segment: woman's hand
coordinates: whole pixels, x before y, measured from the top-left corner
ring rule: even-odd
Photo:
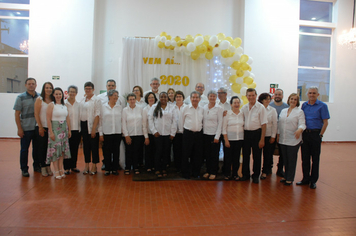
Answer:
[[[174,136],[170,136],[170,140],[173,140],[174,138]]]
[[[42,127],[40,128],[39,129],[39,135],[42,137],[44,137],[46,130]]]
[[[157,132],[154,134],[154,138],[155,136],[156,138],[160,136],[159,132]]]
[[[275,141],[275,138],[273,138],[271,137],[269,141],[272,145]]]
[[[230,144],[228,140],[225,140],[225,147],[230,148]]]
[[[131,140],[130,136],[126,136],[125,139],[126,143],[129,145],[131,145],[132,140]]]
[[[225,117],[227,115],[227,111],[226,109],[223,113],[223,117]]]
[[[150,144],[149,138],[145,138],[144,144],[146,145],[146,146]]]
[[[50,137],[54,142],[55,140],[55,136],[53,132],[50,132]]]
[[[72,134],[70,130],[69,130],[68,134],[68,138],[71,138]]]
[[[91,138],[95,138],[96,136],[95,130],[94,132],[91,132]]]
[[[298,129],[294,134],[296,139],[300,139],[299,138],[303,131],[302,129]]]
[[[100,136],[99,141],[102,142],[104,141],[104,137],[102,136]]]
[[[215,143],[219,143],[219,139],[214,139],[213,143],[214,142]]]

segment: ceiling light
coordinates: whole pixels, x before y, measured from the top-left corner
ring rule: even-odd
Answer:
[[[354,2],[353,10],[352,27],[349,31],[348,33],[346,30],[346,32],[339,36],[338,41],[340,45],[347,45],[349,49],[356,49],[356,28],[354,27],[355,19],[355,8],[356,0]]]

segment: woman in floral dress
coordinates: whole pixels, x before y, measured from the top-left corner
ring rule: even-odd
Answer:
[[[63,166],[63,158],[67,159],[71,158],[70,153],[69,144],[68,140],[71,136],[70,122],[67,108],[64,103],[64,97],[62,89],[57,87],[53,91],[52,97],[53,103],[48,104],[47,113],[47,121],[49,136],[48,140],[47,159],[47,164],[53,163],[53,166],[56,179],[66,178],[65,177]]]

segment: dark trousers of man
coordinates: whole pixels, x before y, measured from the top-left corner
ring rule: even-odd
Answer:
[[[91,134],[88,133],[88,130],[87,121],[81,121],[81,129],[83,140],[83,150],[85,159],[85,163],[90,163],[92,160],[92,163],[99,163],[99,133],[96,133],[96,136],[93,138],[91,138]]]
[[[245,130],[244,133],[243,155],[243,165],[242,169],[243,175],[243,179],[249,179],[250,175],[250,161],[251,149],[252,147],[253,161],[253,171],[252,178],[254,179],[259,178],[261,170],[261,159],[262,149],[259,148],[259,142],[261,138],[261,129],[256,130],[252,131]]]
[[[35,129],[30,131],[24,131],[24,135],[22,139],[21,137],[20,143],[21,147],[20,154],[20,166],[22,171],[28,171],[29,167],[28,166],[28,155],[29,151],[28,150],[31,142],[32,140],[32,151],[33,163],[33,167],[40,167],[40,161],[38,157],[38,147]]]
[[[224,176],[227,177],[236,177],[239,175],[237,174],[240,164],[240,160],[241,150],[243,146],[243,140],[237,140],[235,141],[229,141],[230,145],[230,148],[226,148],[226,152],[224,152]],[[231,172],[232,169],[232,174]]]
[[[204,154],[206,159],[207,173],[214,175],[218,175],[217,174],[219,167],[219,156],[220,146],[220,142],[216,143],[214,143],[214,139],[215,135],[208,135],[204,134],[203,136],[204,142]]]
[[[154,165],[154,157],[156,148],[155,145],[155,140],[154,135],[150,134],[148,134],[149,138],[149,145],[145,145],[145,165],[146,169],[152,169]]]
[[[290,181],[293,182],[294,180],[296,170],[297,158],[298,152],[300,145],[300,144],[293,146],[285,145],[281,144],[280,147],[281,148],[280,150],[283,154],[283,156],[284,160],[283,160],[285,168],[285,177],[286,181]]]
[[[174,164],[177,171],[178,172],[182,171],[181,170],[182,161],[182,157],[183,139],[183,134],[181,133],[176,133],[176,134],[173,140],[173,146]]]
[[[38,150],[37,152],[41,167],[51,166],[49,165],[51,164],[46,164],[47,155],[48,139],[48,128],[44,128],[45,132],[43,137],[39,135],[39,127],[37,126],[35,127],[37,142],[38,146]]]
[[[273,166],[273,154],[276,146],[278,146],[279,154],[277,166],[277,172],[275,173],[281,173],[285,172],[283,170],[284,166],[283,161],[283,156],[281,151],[280,150],[280,145],[275,139],[275,142],[271,145],[273,145],[272,150],[272,154],[271,167],[272,170]]]
[[[321,144],[322,140],[319,135],[320,134],[320,130],[305,130],[303,133],[303,143],[301,147],[302,158],[302,162],[303,178],[302,182],[307,182],[316,183],[319,177],[319,168],[321,148]],[[312,160],[312,164],[311,166],[311,162]]]
[[[272,143],[271,145],[270,141],[271,137],[265,137],[265,144],[263,148],[263,164],[262,173],[264,173],[268,175],[272,173],[271,168],[273,160],[273,154],[275,146],[275,143]]]
[[[203,135],[202,131],[195,132],[189,131],[191,130],[184,129],[183,136],[183,144],[182,167],[182,174],[184,178],[189,178],[191,173],[192,173],[193,177],[197,177],[199,176],[202,163],[203,145]]]
[[[171,140],[169,139],[170,135],[164,136],[160,135],[162,136],[156,137],[155,138],[155,142],[156,150],[155,157],[154,161],[155,171],[159,171],[166,170],[167,166],[170,162],[170,156],[171,144]]]
[[[69,159],[64,159],[63,162],[65,171],[66,170],[68,170],[73,169],[77,167],[77,159],[79,146],[81,139],[81,135],[79,131],[77,130],[72,130],[71,133],[71,138],[69,138],[69,142],[71,158]]]
[[[121,142],[122,134],[116,134],[106,135],[104,134],[104,144],[103,152],[105,163],[105,171],[118,171],[119,167],[120,151],[120,146]]]
[[[131,140],[131,144],[129,145],[128,145],[125,140],[125,170],[131,170],[132,166],[134,170],[138,170],[139,168],[139,160],[142,158],[143,154],[143,149],[144,141],[145,139],[143,135],[138,135],[140,136],[130,136]]]

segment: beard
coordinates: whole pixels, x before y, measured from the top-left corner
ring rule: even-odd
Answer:
[[[274,98],[274,101],[277,102],[281,102],[283,100],[280,98]]]

